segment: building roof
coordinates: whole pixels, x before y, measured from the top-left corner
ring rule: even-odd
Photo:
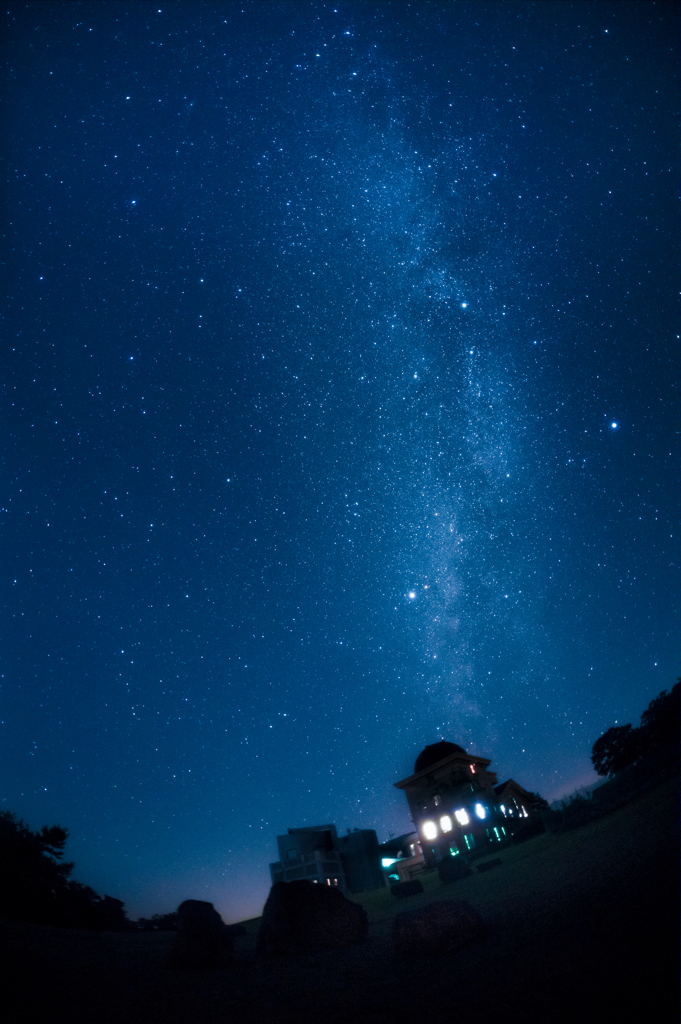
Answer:
[[[487,777],[496,782],[496,775],[488,771],[491,761],[478,755],[471,754],[454,744],[446,744],[453,749],[441,757],[441,759],[416,772],[407,778],[395,783],[395,787],[402,790],[419,788],[425,784],[428,785],[432,776],[440,776],[454,768],[473,765],[476,769],[486,773]]]
[[[497,796],[501,797],[507,792],[513,792],[513,790],[529,798],[530,794],[527,790],[510,777],[508,780],[495,786],[494,790]]]
[[[332,823],[320,825],[307,826],[296,828],[288,828],[287,831],[289,835],[321,831],[329,831],[337,835],[336,825]]]
[[[395,837],[391,838],[385,842],[379,845],[379,850],[383,853],[396,853],[408,846],[410,841],[418,838],[419,833],[414,831]]]
[[[453,753],[467,753],[462,746],[443,740],[436,743],[426,746],[422,752],[417,757],[414,768],[414,773],[417,773],[439,762]]]

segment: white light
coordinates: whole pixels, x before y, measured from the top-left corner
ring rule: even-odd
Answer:
[[[506,810],[504,805],[500,805],[500,808],[503,814],[506,815]]]
[[[461,303],[462,308],[467,308],[468,303],[464,302]]]
[[[468,813],[464,809],[460,809],[455,812],[455,817],[459,824],[464,825],[469,824],[470,820]]]
[[[475,812],[479,819],[484,819],[486,816],[486,811],[483,805],[479,803],[476,803],[475,808]]]
[[[426,840],[434,840],[437,836],[438,832],[437,825],[432,821],[426,821],[422,823],[422,831],[423,835]]]
[[[415,592],[411,591],[410,593],[409,591],[409,598],[413,600],[416,596]]]
[[[452,822],[451,818],[447,815],[440,818],[440,825],[443,832],[448,832],[452,830]]]
[[[393,864],[397,862],[397,858],[382,858],[381,863],[383,868],[388,868]]]
[[[613,421],[611,424],[611,428],[613,429],[617,429],[618,425],[617,422]]]

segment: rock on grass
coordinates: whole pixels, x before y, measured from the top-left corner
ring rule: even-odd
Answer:
[[[338,888],[311,883],[305,879],[289,882],[277,882],[272,887],[264,909],[255,952],[263,956],[311,952],[321,949],[338,949],[358,944],[365,939],[369,927],[365,909],[346,898]]]
[[[212,903],[194,900],[185,900],[178,908],[178,929],[169,956],[169,966],[182,969],[206,969],[229,966],[233,956],[233,943],[227,927]]]

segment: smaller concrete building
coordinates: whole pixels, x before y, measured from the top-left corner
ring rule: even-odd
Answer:
[[[288,830],[286,835],[277,837],[280,861],[269,864],[272,882],[307,879],[315,883],[336,886],[345,892],[354,893],[373,890],[386,884],[381,867],[379,847],[375,831],[366,829],[349,832],[346,836],[338,837],[335,823]]]
[[[389,886],[398,882],[409,881],[425,870],[425,860],[417,832],[412,832],[392,838],[379,846],[382,868]]]

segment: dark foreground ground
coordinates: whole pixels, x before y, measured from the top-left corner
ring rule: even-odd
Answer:
[[[68,1021],[77,1024],[207,1024],[220,1022],[296,1024],[399,1024],[417,1019],[431,1024],[505,1022],[669,1022],[678,1020],[678,879],[679,847],[678,780],[670,779],[599,821],[560,835],[543,835],[501,852],[502,866],[442,888],[436,875],[426,876],[424,894],[399,902],[386,891],[355,898],[367,908],[371,925],[367,942],[352,949],[261,962],[253,955],[258,922],[248,922],[248,935],[236,940],[236,964],[231,970],[182,973],[167,970],[164,961],[172,933],[96,933],[0,922],[3,1007],[12,1007],[7,1024]],[[489,928],[486,940],[454,955],[406,962],[393,957],[389,931],[394,913],[444,897],[469,900],[482,914]]]

